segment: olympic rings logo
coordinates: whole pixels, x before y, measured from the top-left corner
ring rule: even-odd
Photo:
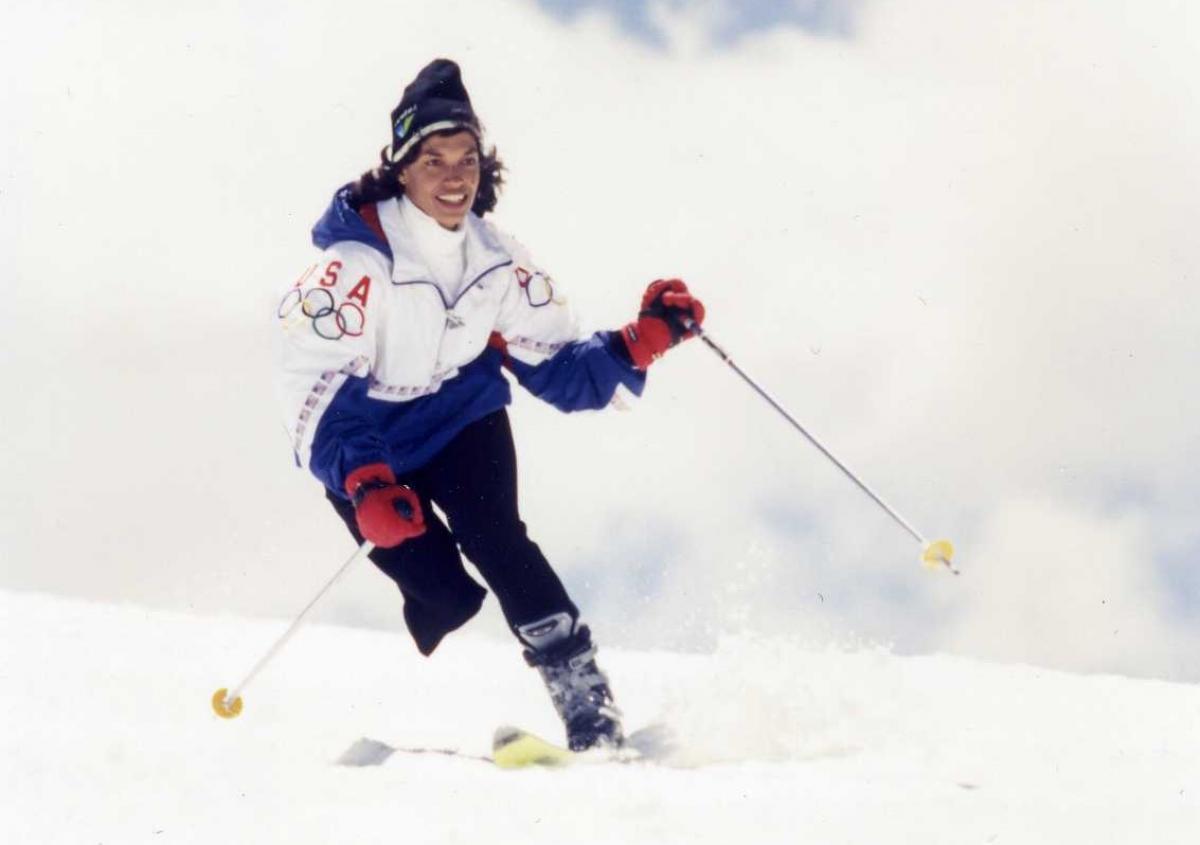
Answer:
[[[359,305],[347,301],[335,306],[335,301],[331,291],[317,286],[305,292],[297,288],[290,289],[280,303],[277,314],[280,319],[297,319],[301,314],[311,320],[314,330],[320,337],[335,341],[347,337],[360,337],[363,333],[366,321],[364,312]]]
[[[531,271],[519,266],[515,270],[516,278],[519,286],[524,292],[531,307],[536,308],[544,307],[552,302],[556,301],[553,283],[549,276],[539,270]]]

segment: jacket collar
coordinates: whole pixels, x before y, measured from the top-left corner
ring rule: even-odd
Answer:
[[[312,229],[312,238],[314,245],[320,249],[325,249],[340,241],[355,241],[376,249],[391,258],[389,246],[364,217],[351,206],[350,200],[352,184],[347,184],[338,190],[327,209]]]
[[[392,283],[397,284],[424,283],[433,285],[446,301],[445,293],[433,280],[433,275],[421,257],[413,234],[400,211],[398,200],[394,198],[378,203],[379,218],[393,256]],[[513,257],[499,242],[480,218],[473,213],[469,213],[464,220],[465,232],[465,276],[468,282],[459,296],[490,271],[512,263]]]

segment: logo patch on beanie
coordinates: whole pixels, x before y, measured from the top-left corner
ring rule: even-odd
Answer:
[[[414,105],[400,113],[395,123],[394,130],[396,139],[402,139],[408,133],[416,113],[418,106]]]

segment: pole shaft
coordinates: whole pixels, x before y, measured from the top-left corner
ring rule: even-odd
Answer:
[[[242,681],[230,692],[226,695],[226,702],[234,702],[256,676],[278,653],[303,623],[312,610],[341,578],[360,558],[369,554],[375,548],[371,541],[365,541],[328,581],[294,620],[289,627],[279,638]]]
[[[878,505],[903,529],[924,546],[927,541],[915,528],[860,479],[844,464],[836,457],[760,385],[736,364],[728,353],[718,344],[694,321],[688,320],[688,327],[744,381],[762,398],[768,403],[864,493]]]

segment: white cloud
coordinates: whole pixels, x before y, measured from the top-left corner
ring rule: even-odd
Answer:
[[[972,578],[962,584],[963,598],[947,643],[951,648],[984,657],[1061,668],[1157,676],[1185,676],[1198,644],[1195,634],[1183,637],[1163,612],[1167,602],[1153,555],[1151,520],[1138,513],[1088,513],[1072,509],[1060,501],[1033,498],[1002,503],[990,516],[973,557]]]

